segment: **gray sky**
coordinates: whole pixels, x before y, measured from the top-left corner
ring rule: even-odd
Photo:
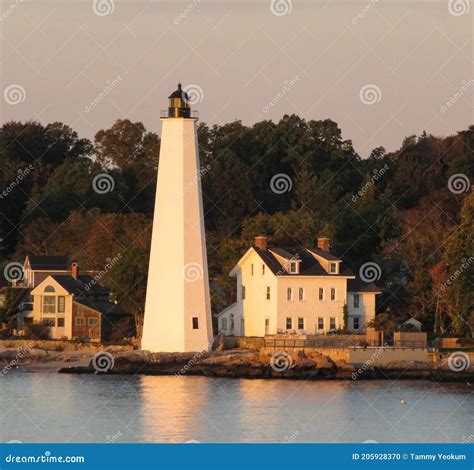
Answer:
[[[474,87],[472,33],[474,6],[466,0],[438,0],[429,2],[264,0],[228,1],[161,1],[88,0],[74,1],[1,0],[3,9],[1,28],[1,59],[2,121],[36,119],[44,123],[60,120],[75,128],[81,136],[92,138],[98,129],[110,127],[118,117],[142,121],[149,130],[160,132],[159,110],[166,108],[168,94],[174,90],[178,81],[194,89],[201,120],[211,124],[240,119],[247,125],[263,119],[279,120],[284,113],[296,113],[308,119],[334,119],[342,129],[344,139],[351,139],[361,156],[367,156],[375,146],[382,145],[391,150],[397,148],[405,136],[425,131],[442,136],[464,129],[473,122]],[[442,108],[451,99],[451,107]]]

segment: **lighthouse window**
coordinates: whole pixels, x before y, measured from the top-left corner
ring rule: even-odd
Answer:
[[[192,323],[193,329],[199,329],[199,321],[198,317],[192,317]]]

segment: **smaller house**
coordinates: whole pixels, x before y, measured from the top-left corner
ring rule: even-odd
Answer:
[[[50,327],[52,339],[85,339],[96,342],[110,341],[114,331],[122,331],[124,336],[130,336],[133,332],[133,318],[120,306],[109,301],[109,290],[98,284],[94,278],[88,275],[80,275],[77,263],[72,263],[69,270],[64,273],[47,275],[41,279],[34,274],[31,278],[36,286],[30,290],[31,308],[22,310],[17,316],[19,330],[33,323],[41,323]]]
[[[25,259],[23,267],[23,286],[26,288],[33,288],[40,283],[47,277],[50,275],[70,274],[70,265],[67,256],[34,255],[28,255]]]

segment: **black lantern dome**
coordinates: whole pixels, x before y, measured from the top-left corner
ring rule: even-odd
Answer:
[[[177,90],[172,93],[169,97],[168,117],[173,117],[177,118],[181,117],[186,118],[191,118],[191,109],[189,105],[189,96],[182,88],[181,82],[180,84],[179,82]]]

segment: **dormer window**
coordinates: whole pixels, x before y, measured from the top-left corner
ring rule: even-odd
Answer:
[[[298,262],[294,261],[290,261],[289,264],[289,273],[292,274],[298,274],[299,271],[298,266]]]
[[[337,274],[338,272],[338,268],[337,263],[333,262],[330,262],[329,265],[329,270],[330,274]]]

